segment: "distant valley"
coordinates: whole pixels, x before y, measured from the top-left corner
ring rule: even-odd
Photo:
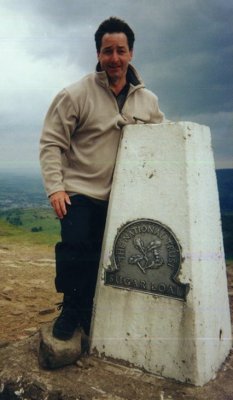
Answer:
[[[31,208],[50,207],[49,202],[47,198],[45,193],[41,176],[37,174],[10,172],[5,172],[4,174],[0,174],[0,211],[16,208]]]
[[[58,237],[59,231],[59,222],[53,212],[45,193],[41,176],[39,174],[32,173],[6,172],[0,176],[0,220],[10,225],[18,228],[22,231],[33,233],[45,240],[49,242]],[[216,172],[220,203],[225,252],[228,259],[233,259],[233,169],[216,170]]]

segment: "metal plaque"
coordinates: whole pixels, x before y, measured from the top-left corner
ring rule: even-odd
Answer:
[[[178,241],[172,231],[160,222],[149,219],[140,219],[127,223],[118,230],[113,247],[113,252],[111,260],[111,265],[105,272],[105,285],[109,285],[125,289],[137,290],[138,291],[185,300],[189,289],[189,285],[180,283],[176,278],[179,272],[182,260],[181,253],[181,248]]]

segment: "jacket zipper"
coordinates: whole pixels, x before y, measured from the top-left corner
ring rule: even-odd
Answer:
[[[113,93],[111,89],[109,88],[108,87],[108,92],[110,92],[110,95],[114,102],[114,104],[116,107],[119,113],[125,121],[127,121],[127,117],[124,115],[123,111],[126,103],[130,95],[131,95],[139,88],[135,87],[131,90],[129,89],[128,93],[125,100],[124,104],[120,112],[119,107],[116,98]],[[132,118],[134,119],[137,124],[137,121],[144,122],[144,123],[147,121],[144,121],[141,119],[134,116]]]

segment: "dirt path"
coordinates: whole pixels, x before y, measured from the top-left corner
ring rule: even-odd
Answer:
[[[58,314],[56,303],[60,302],[63,297],[55,292],[54,283],[54,271],[55,267],[54,258],[54,250],[50,247],[31,245],[9,244],[11,245],[0,245],[0,311],[0,341],[10,341],[22,338],[29,335],[37,330],[45,322],[53,320]],[[227,266],[230,302],[232,317],[233,315],[233,262]]]
[[[42,323],[53,320],[58,313],[56,305],[61,299],[61,295],[56,293],[54,287],[54,258],[53,249],[48,248],[39,246],[23,246],[17,245],[0,246],[0,271],[1,276],[0,283],[0,324],[1,328],[0,333],[0,341],[10,341],[19,339],[29,335],[37,330]]]
[[[61,296],[54,291],[54,252],[52,248],[28,244],[5,244],[1,243],[0,248],[0,327],[0,337],[1,357],[5,354],[6,360],[1,360],[4,365],[14,366],[14,374],[19,370],[23,375],[24,358],[30,355],[24,349],[24,340],[17,340],[25,338],[38,330],[41,324],[53,320],[58,313],[55,305],[61,300]],[[90,367],[77,368],[77,366],[72,366],[49,373],[38,369],[37,356],[30,360],[31,370],[35,370],[40,379],[49,380],[49,386],[53,381],[54,387],[60,388],[61,382],[66,382],[66,392],[69,388],[81,394],[83,399],[144,400],[204,400],[208,399],[221,400],[233,400],[233,393],[232,373],[233,369],[233,353],[226,361],[218,373],[215,380],[211,381],[201,389],[188,385],[183,385],[170,380],[163,379],[118,365],[112,365],[100,360],[93,360],[94,364]],[[233,318],[233,262],[227,266],[228,274],[228,280],[231,311]],[[5,342],[15,342],[17,355],[11,353],[11,346],[5,347]]]

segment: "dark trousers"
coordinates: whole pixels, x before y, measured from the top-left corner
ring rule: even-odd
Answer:
[[[83,307],[92,305],[96,284],[104,230],[106,218],[108,202],[91,199],[83,195],[70,196],[71,204],[67,206],[67,214],[61,221],[61,242],[57,243],[55,248],[56,258],[56,273],[55,284],[57,291],[69,295],[76,293],[80,299]]]

